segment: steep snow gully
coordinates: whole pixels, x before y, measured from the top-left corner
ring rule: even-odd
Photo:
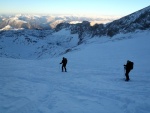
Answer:
[[[37,60],[14,59],[8,58],[0,58],[0,113],[150,113],[150,69],[149,71],[150,64],[150,38],[150,34],[149,30],[145,31],[140,31],[133,33],[123,34],[119,34],[113,37],[113,40],[109,39],[105,37],[99,38],[94,38],[79,46],[73,51],[58,57],[49,59]],[[134,62],[134,69],[130,72],[130,76],[131,80],[129,82],[125,82],[124,70],[123,66],[128,59]],[[61,72],[61,67],[60,63],[63,56],[68,58],[68,64],[67,66],[68,72]]]

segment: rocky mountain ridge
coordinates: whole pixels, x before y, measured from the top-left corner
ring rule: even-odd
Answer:
[[[70,29],[72,34],[76,33],[80,36],[78,37],[82,40],[86,36],[94,37],[95,36],[109,36],[111,37],[119,33],[124,33],[133,32],[137,30],[145,30],[150,29],[150,6],[147,7],[136,12],[121,18],[110,23],[106,24],[95,24],[94,26],[90,26],[90,22],[86,21],[84,21],[75,25],[70,24],[66,23],[61,23],[56,27],[56,31],[58,31],[62,29],[66,28]]]

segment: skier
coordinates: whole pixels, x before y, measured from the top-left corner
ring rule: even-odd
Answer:
[[[134,63],[128,60],[127,61],[126,65],[124,65],[124,69],[127,70],[125,72],[126,80],[124,81],[129,81],[130,80],[129,76],[129,72],[133,69],[133,65]]]
[[[66,67],[67,62],[67,58],[63,57],[62,62],[59,64],[62,64],[62,73],[64,70],[65,68],[65,72],[67,72]]]

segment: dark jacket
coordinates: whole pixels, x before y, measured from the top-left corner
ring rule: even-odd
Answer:
[[[60,64],[66,65],[67,63],[67,59],[63,57],[63,59],[61,63]]]

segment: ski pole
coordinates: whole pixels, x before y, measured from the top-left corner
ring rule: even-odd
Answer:
[[[59,65],[59,72],[60,70],[60,63]]]

